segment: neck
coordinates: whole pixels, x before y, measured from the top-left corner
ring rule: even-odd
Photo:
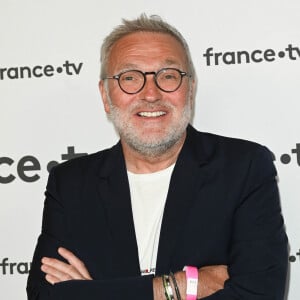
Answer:
[[[175,163],[184,143],[186,136],[186,132],[173,146],[163,153],[154,157],[150,156],[144,155],[131,148],[126,142],[121,139],[121,141],[127,170],[133,173],[140,174],[153,173],[165,169]]]

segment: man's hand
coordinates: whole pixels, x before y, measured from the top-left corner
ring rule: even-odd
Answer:
[[[79,280],[92,280],[90,275],[83,262],[79,259],[70,251],[61,247],[57,250],[59,254],[69,262],[67,263],[63,262],[59,260],[53,258],[43,257],[42,262],[41,270],[46,274],[46,279],[49,283],[53,284],[65,281],[74,279]]]
[[[229,277],[227,270],[227,266],[223,265],[217,265],[215,266],[206,266],[199,269],[198,278],[199,281],[198,286],[198,298],[203,298],[208,296],[224,288],[224,283]]]

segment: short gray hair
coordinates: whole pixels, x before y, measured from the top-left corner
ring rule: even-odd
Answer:
[[[117,41],[123,37],[132,33],[139,32],[151,32],[168,34],[174,37],[183,47],[185,51],[188,62],[189,67],[188,71],[193,79],[195,76],[195,69],[191,57],[189,48],[187,42],[178,30],[163,20],[160,16],[152,15],[149,18],[146,14],[142,14],[137,18],[132,20],[122,19],[123,23],[115,28],[104,40],[101,49],[101,55],[100,59],[101,63],[101,71],[100,78],[103,79],[107,76],[107,72],[108,60],[112,47]]]

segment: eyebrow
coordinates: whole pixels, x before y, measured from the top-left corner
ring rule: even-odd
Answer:
[[[140,68],[137,64],[131,63],[125,63],[125,64],[121,66],[120,71],[121,72],[134,69],[140,69]],[[161,69],[162,68],[165,66],[170,66],[174,65],[178,66],[182,65],[180,64],[176,61],[172,59],[168,58],[163,62]]]
[[[176,61],[172,59],[166,59],[165,62],[165,64],[170,65],[178,65],[180,64]]]
[[[138,68],[139,67],[135,64],[131,63],[127,63],[121,66],[122,71],[123,70],[126,70]]]

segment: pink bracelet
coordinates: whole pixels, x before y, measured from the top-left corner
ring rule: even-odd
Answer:
[[[191,266],[185,266],[183,270],[184,271],[186,272],[187,285],[186,290],[186,300],[196,300],[197,298],[198,277],[198,268]]]

